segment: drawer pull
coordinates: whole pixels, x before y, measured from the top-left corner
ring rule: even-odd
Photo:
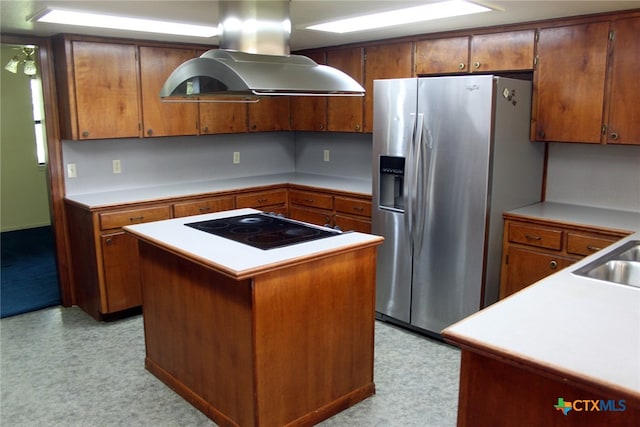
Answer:
[[[109,238],[105,240],[106,245],[111,245],[113,242],[114,241],[110,238]]]
[[[552,260],[551,262],[550,260],[549,267],[552,269],[556,269],[558,266],[558,262],[554,260]]]
[[[364,210],[364,208],[362,207],[354,206],[353,209],[358,212],[363,212]]]
[[[268,201],[268,198],[261,198],[263,199],[258,199],[257,202],[260,203],[264,203]]]
[[[604,248],[596,247],[591,245],[587,245],[587,250],[589,250],[591,252],[596,252],[601,250]]]
[[[304,201],[310,203],[314,203],[314,199],[304,199]]]
[[[542,237],[533,235],[525,234],[525,238],[528,240],[533,240],[538,241],[542,239],[540,238]]]
[[[135,222],[142,221],[144,218],[144,216],[137,216],[135,217],[130,217],[130,222]]]
[[[211,208],[207,206],[203,207],[199,207],[199,212],[207,212],[211,210]]]

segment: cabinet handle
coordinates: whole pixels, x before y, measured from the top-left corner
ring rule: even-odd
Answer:
[[[358,131],[359,131],[361,127],[360,124],[356,124],[355,126],[355,130]]]
[[[199,207],[199,212],[207,212],[211,210],[211,208],[207,206],[203,207]]]
[[[592,252],[596,252],[601,250],[604,248],[596,247],[591,245],[587,245],[587,250],[591,251]]]
[[[358,212],[363,212],[364,210],[364,208],[356,206],[354,206],[353,209],[354,210]]]
[[[320,130],[324,130],[325,127],[324,124],[320,124],[319,127]]]
[[[478,69],[480,68],[481,64],[480,62],[475,62],[474,65],[475,68]]]
[[[148,129],[147,131],[147,135],[150,136],[153,134],[153,130],[152,129]]]
[[[533,235],[525,234],[525,238],[528,240],[533,240],[538,241],[542,239],[540,238],[542,237]]]
[[[556,260],[552,260],[551,262],[550,260],[549,267],[552,269],[556,269],[558,266],[558,262]]]
[[[86,130],[82,132],[82,137],[86,137],[85,138],[89,136],[90,132],[89,134],[89,131],[86,131]]]
[[[304,199],[304,201],[310,203],[314,203],[314,199],[310,199],[306,198],[308,199]]]
[[[114,241],[110,238],[109,238],[105,240],[106,245],[111,245],[113,242]]]
[[[464,70],[466,66],[465,64],[461,62],[461,63],[458,64],[458,68],[461,70]]]
[[[203,128],[203,132],[208,133],[209,131],[208,126],[206,126]]]
[[[135,217],[130,217],[130,222],[135,222],[142,221],[144,217],[145,216],[137,216]]]
[[[264,203],[268,201],[268,199],[266,198],[262,198],[264,199],[259,199],[258,198],[257,203]]]
[[[618,140],[619,136],[619,134],[615,132],[613,132],[612,134],[611,132],[610,138],[613,140]]]

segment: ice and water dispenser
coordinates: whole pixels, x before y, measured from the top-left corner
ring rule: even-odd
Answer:
[[[405,157],[380,156],[379,175],[379,182],[380,208],[384,208],[404,212],[404,196],[403,191],[404,187]]]

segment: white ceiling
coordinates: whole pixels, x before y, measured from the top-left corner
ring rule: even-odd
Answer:
[[[347,17],[369,12],[378,12],[404,6],[436,2],[441,0],[406,1],[344,0],[291,0],[290,11],[293,26],[291,50],[340,45],[356,42],[385,39],[410,35],[524,22],[553,18],[640,8],[640,1],[513,1],[477,1],[495,7],[496,11],[463,17],[445,19],[385,29],[338,35],[300,29],[304,25],[341,17]],[[147,33],[94,29],[78,26],[62,26],[50,24],[28,22],[25,18],[49,6],[75,10],[110,13],[208,25],[217,25],[217,1],[207,0],[166,0],[156,1],[148,0],[126,1],[122,0],[102,1],[95,0],[83,1],[66,1],[0,0],[0,29],[3,33],[24,34],[48,36],[60,33],[68,33],[165,41],[202,43],[216,45],[218,38],[207,39],[160,35]]]

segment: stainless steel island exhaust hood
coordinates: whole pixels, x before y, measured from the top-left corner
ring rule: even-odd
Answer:
[[[220,49],[209,50],[200,56],[184,63],[174,70],[161,89],[160,96],[165,101],[210,102],[249,102],[258,100],[264,96],[288,95],[315,96],[363,96],[365,91],[361,85],[348,75],[334,68],[316,63],[307,57],[290,54],[289,45],[291,26],[289,15],[289,1],[219,1],[219,27]]]

